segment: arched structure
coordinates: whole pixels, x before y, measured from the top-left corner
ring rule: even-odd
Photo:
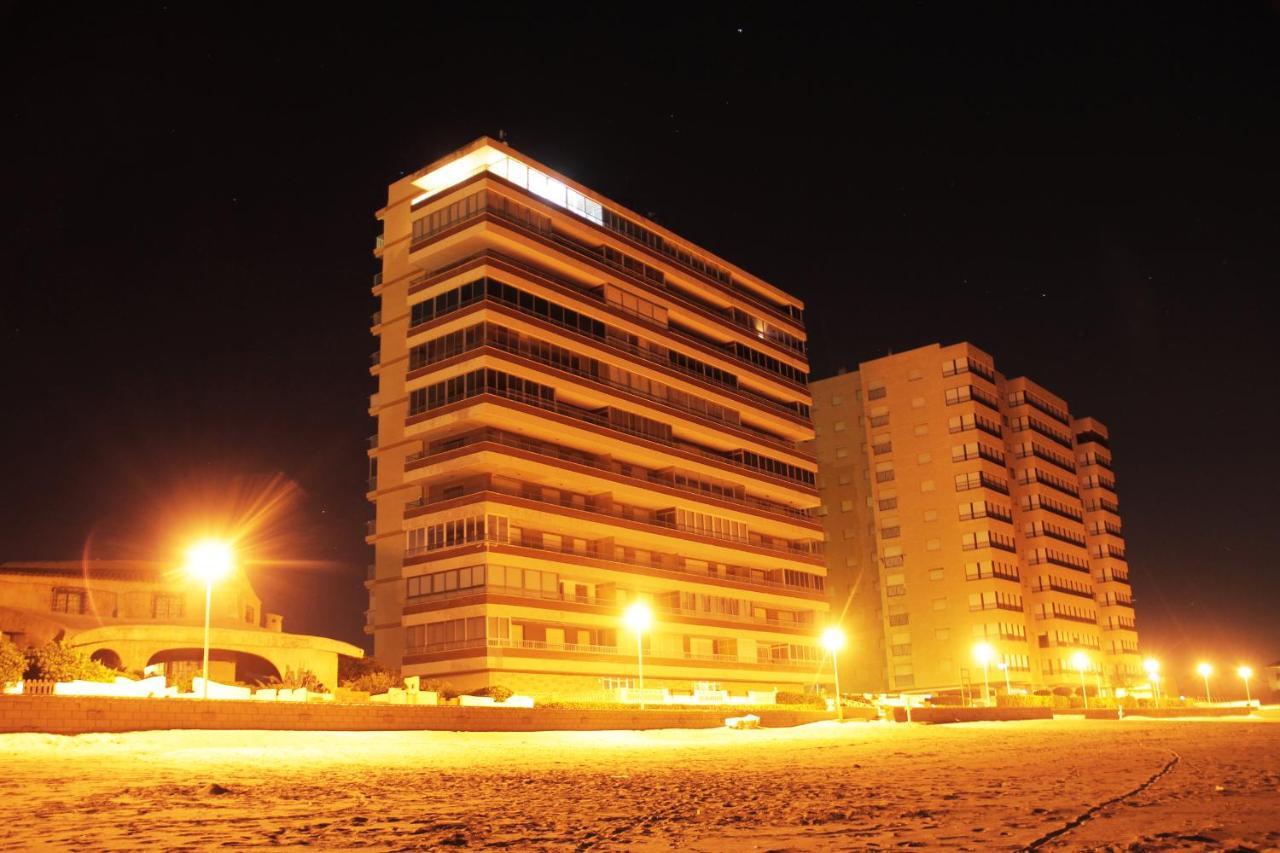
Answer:
[[[326,638],[273,631],[257,628],[233,628],[213,627],[210,633],[210,679],[217,681],[259,681],[282,676],[288,671],[310,671],[329,689],[336,687],[338,654],[362,658],[363,651],[350,644]],[[92,628],[68,637],[67,644],[91,656],[108,651],[117,656],[124,670],[139,671],[154,663],[191,662],[200,665],[203,649],[203,629],[197,627],[177,625],[119,625]]]

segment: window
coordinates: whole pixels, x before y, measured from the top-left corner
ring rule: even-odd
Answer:
[[[184,614],[184,600],[182,596],[169,594],[158,593],[153,595],[152,606],[152,617],[158,619],[175,619],[182,618]],[[247,612],[252,612],[250,607]],[[250,618],[245,621],[252,621]]]
[[[853,507],[853,500],[841,500],[841,512],[848,512],[852,511]]]
[[[926,452],[918,454],[917,459],[918,464],[922,465],[931,463],[932,459],[931,453]]]
[[[932,599],[932,608],[935,612],[947,609],[948,600],[946,597]]]
[[[82,589],[56,588],[53,592],[52,611],[71,614],[82,614],[86,612],[86,592]]]
[[[900,536],[900,526],[892,526],[881,529],[882,538],[888,539],[891,538],[896,538]]]
[[[887,389],[882,385],[880,386],[868,388],[867,395],[868,400],[883,399],[887,394]]]
[[[896,495],[892,497],[882,498],[878,501],[878,508],[882,511],[889,511],[897,508],[898,502]]]
[[[944,568],[934,568],[929,571],[929,579],[932,581],[940,581],[944,579]]]
[[[937,628],[934,633],[935,640],[942,641],[947,641],[950,637],[950,632],[948,628]]]
[[[912,399],[911,404],[912,408],[918,409],[926,407],[926,402],[925,398],[921,397],[917,397]]]

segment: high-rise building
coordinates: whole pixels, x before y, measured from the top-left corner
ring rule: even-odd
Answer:
[[[1044,688],[1080,689],[1079,653],[1085,656],[1084,682],[1090,692],[1146,682],[1138,655],[1138,640],[1107,429],[1096,419],[1073,417],[1066,402],[1026,377],[1008,378],[997,372],[992,357],[966,342],[945,347],[936,344],[862,363],[857,370],[811,384],[833,610],[843,613],[853,641],[841,671],[852,689],[958,691],[983,688],[983,667],[975,658],[975,647],[985,642],[995,652],[987,673],[992,688]]]
[[[374,280],[377,390],[369,403],[379,429],[370,442],[373,564],[370,570],[368,624],[377,658],[410,674],[445,679],[460,689],[499,685],[543,695],[595,695],[635,683],[637,640],[621,624],[623,609],[638,599],[650,604],[655,624],[643,637],[645,686],[685,688],[710,682],[727,689],[792,689],[813,681],[820,659],[815,640],[827,610],[814,458],[800,443],[812,438],[802,305],[797,299],[496,140],[483,138],[390,185],[375,252],[383,267]]]

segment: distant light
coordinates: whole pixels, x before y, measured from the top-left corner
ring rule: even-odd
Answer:
[[[632,631],[638,634],[644,633],[651,628],[653,621],[653,615],[651,610],[644,602],[638,601],[629,606],[624,614],[624,624]]]
[[[1248,680],[1254,675],[1252,668],[1246,665],[1242,665],[1237,670],[1237,675],[1243,679]]]
[[[973,653],[975,660],[984,665],[988,665],[995,655],[995,650],[989,643],[981,642],[974,646]]]
[[[1208,662],[1201,662],[1196,669],[1197,673],[1206,678],[1213,672],[1213,667]]]
[[[1149,675],[1154,676],[1159,670],[1160,666],[1159,661],[1153,658],[1147,658],[1143,663],[1143,668]]]
[[[228,543],[216,540],[202,540],[188,549],[185,569],[192,577],[208,583],[218,580],[230,573],[233,566],[233,557],[232,548]]]
[[[843,631],[838,627],[832,626],[825,629],[822,633],[820,638],[820,642],[823,648],[830,652],[837,652],[843,649],[846,643],[846,637]]]
[[[996,665],[999,670],[1003,671],[1008,669],[1008,664],[1002,661],[996,664]]]

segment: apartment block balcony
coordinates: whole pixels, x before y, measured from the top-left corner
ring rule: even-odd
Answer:
[[[534,555],[549,554],[603,563],[605,568],[629,572],[634,566],[671,574],[672,579],[719,582],[742,588],[756,587],[766,591],[783,590],[822,599],[825,586],[824,576],[787,569],[759,569],[723,564],[697,568],[685,564],[683,555],[646,550],[647,558],[641,558],[638,551],[634,556],[624,559],[619,556],[620,548],[612,545],[606,548],[596,541],[587,541],[581,550],[562,542],[559,546],[549,545],[543,538],[488,536],[481,535],[469,540],[405,549],[405,561],[420,562],[432,554],[461,547],[496,548],[532,551]]]
[[[801,522],[818,530],[819,526],[810,510],[797,508],[745,494],[741,489],[710,491],[693,484],[682,474],[678,475],[673,469],[651,469],[533,439],[529,439],[494,428],[487,428],[435,442],[428,448],[405,457],[405,471],[428,464],[430,459],[466,448],[485,449],[482,445],[496,445],[543,457],[550,464],[567,463],[601,472],[613,479],[624,479],[646,487],[654,485],[689,494],[696,499],[739,506],[749,511],[766,513]]]
[[[521,599],[536,604],[557,605],[570,604],[606,615],[616,615],[619,611],[619,600],[615,597],[606,598],[555,591],[487,584],[460,589],[448,590],[408,596],[405,601],[406,611],[425,602],[490,596]],[[679,622],[682,617],[688,619],[735,622],[750,627],[791,629],[811,633],[815,624],[813,613],[798,614],[809,618],[773,618],[737,613],[729,613],[697,610],[668,606],[659,601],[651,604],[652,610],[667,622]],[[573,581],[561,578],[568,584]]]
[[[423,496],[405,503],[405,515],[416,515],[434,505],[470,497],[508,496],[560,508],[619,520],[655,529],[659,532],[670,531],[798,557],[818,557],[824,553],[825,543],[818,539],[790,540],[753,533],[738,534],[677,522],[675,510],[657,510],[634,506],[592,496],[556,490],[553,497],[538,484],[523,483],[517,488],[494,482],[443,489],[439,497],[432,499]]]

